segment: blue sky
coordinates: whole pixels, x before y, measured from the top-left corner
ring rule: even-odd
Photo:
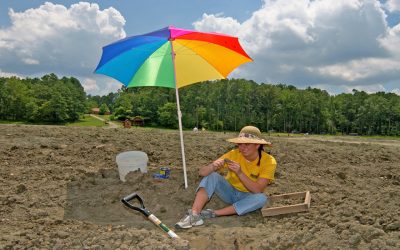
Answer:
[[[251,16],[252,12],[260,8],[263,2],[259,0],[167,0],[148,0],[144,1],[130,0],[102,0],[88,3],[97,3],[101,9],[106,9],[110,7],[117,9],[126,20],[125,28],[126,34],[134,34],[145,33],[152,30],[167,26],[170,24],[175,26],[189,29],[193,28],[192,23],[201,17],[203,13],[223,13],[227,16],[232,16],[240,21],[244,21]],[[10,21],[7,13],[9,8],[13,8],[17,12],[24,11],[29,8],[37,8],[42,4],[46,2],[68,6],[72,4],[79,3],[79,1],[51,1],[29,0],[2,0],[0,6],[0,24],[3,28],[5,25],[10,25]]]
[[[55,73],[60,76],[74,76],[80,80],[87,93],[104,95],[121,87],[118,82],[107,77],[93,74],[101,55],[101,47],[126,36],[145,33],[170,25],[182,28],[225,33],[239,37],[241,44],[255,61],[237,68],[229,77],[250,79],[260,83],[281,83],[293,85],[299,88],[314,87],[327,90],[331,94],[349,92],[353,89],[363,90],[370,93],[380,91],[400,93],[400,0],[318,0],[186,0],[148,0],[144,1],[124,0],[106,0],[94,2],[19,0],[0,0],[0,76],[36,77],[48,73]]]

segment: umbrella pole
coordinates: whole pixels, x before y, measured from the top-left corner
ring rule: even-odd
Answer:
[[[176,99],[178,116],[178,120],[180,136],[181,149],[183,165],[184,178],[185,184],[185,190],[188,186],[187,180],[186,165],[185,154],[183,136],[182,125],[181,116],[182,118],[182,113],[180,109],[179,96],[178,88],[177,87],[175,88],[176,92]]]
[[[179,96],[178,86],[176,84],[176,77],[175,58],[175,54],[172,41],[170,41],[171,47],[171,54],[173,62],[173,69],[175,85],[176,95],[177,110],[178,118],[179,129],[180,137],[181,149],[183,168],[184,178],[184,182],[185,190],[188,186],[187,179],[186,162],[184,148],[183,134],[182,127],[182,122],[181,120],[182,114],[180,109]]]

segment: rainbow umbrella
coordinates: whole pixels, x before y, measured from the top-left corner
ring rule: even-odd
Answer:
[[[185,187],[187,189],[187,182],[186,167],[178,89],[194,83],[208,80],[223,79],[239,65],[253,60],[248,56],[239,43],[238,38],[218,33],[208,33],[182,29],[171,26],[150,33],[129,37],[118,41],[104,47],[101,59],[94,73],[104,74],[111,77],[121,82],[127,87],[152,86],[175,88],[177,105]]]

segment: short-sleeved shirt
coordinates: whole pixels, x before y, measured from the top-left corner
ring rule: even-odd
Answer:
[[[260,165],[257,165],[259,157],[253,161],[249,162],[244,157],[239,151],[238,149],[234,149],[221,156],[220,159],[224,159],[226,158],[239,163],[241,167],[241,171],[253,181],[257,181],[258,178],[263,178],[268,179],[272,182],[274,179],[274,175],[277,163],[273,156],[270,155],[263,151],[261,157]],[[243,184],[240,180],[236,173],[232,171],[228,171],[225,178],[230,184],[238,190],[244,192],[250,192]],[[223,167],[218,172],[223,172],[228,168],[226,162]]]

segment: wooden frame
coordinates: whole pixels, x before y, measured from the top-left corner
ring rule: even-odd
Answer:
[[[263,216],[273,216],[283,214],[294,213],[308,211],[310,207],[311,198],[309,190],[304,192],[300,192],[290,193],[279,195],[273,195],[269,196],[269,200],[268,202],[261,210]],[[273,206],[274,201],[276,201],[284,199],[294,199],[303,198],[304,196],[304,202],[302,203],[292,205],[288,205],[276,207],[271,207],[272,204]]]

